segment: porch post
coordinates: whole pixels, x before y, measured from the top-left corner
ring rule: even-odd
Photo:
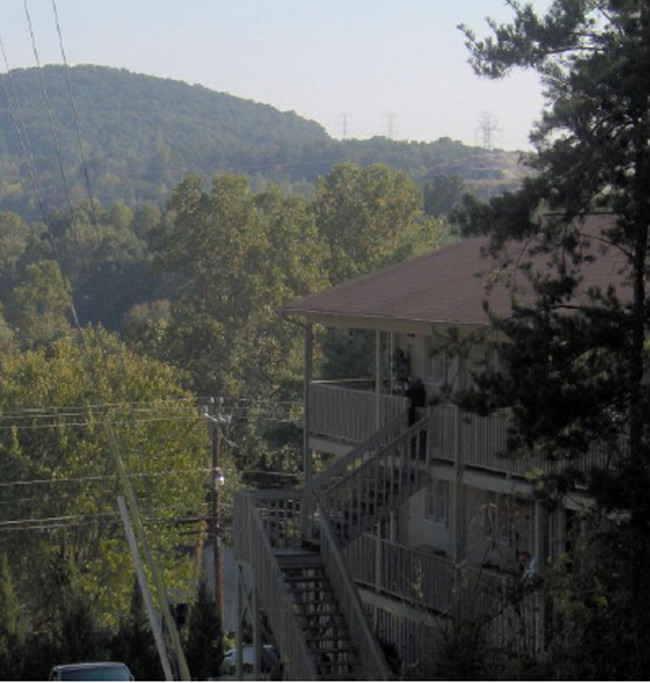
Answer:
[[[454,495],[454,529],[453,548],[454,570],[454,591],[456,598],[456,618],[462,614],[465,597],[462,593],[462,581],[461,562],[464,556],[465,520],[465,489],[463,481],[463,460],[462,425],[460,409],[458,405],[454,403],[454,448],[455,470]],[[460,352],[457,357],[457,366],[460,390],[464,389],[464,368],[463,359]]]
[[[544,571],[545,558],[549,555],[545,536],[548,529],[548,521],[541,501],[537,499],[534,502],[534,542],[533,553],[536,560],[538,573],[543,575]],[[534,605],[534,620],[535,646],[535,652],[540,654],[544,652],[545,644],[545,607],[543,594],[539,591],[536,591],[533,597]]]
[[[307,482],[312,478],[312,466],[311,455],[309,446],[311,401],[310,400],[310,390],[312,378],[313,352],[313,327],[311,323],[308,323],[305,329],[304,364],[304,374],[303,397],[304,410],[303,425],[303,461],[304,481]]]
[[[375,430],[378,431],[381,427],[381,392],[382,376],[381,331],[376,329],[375,336]]]

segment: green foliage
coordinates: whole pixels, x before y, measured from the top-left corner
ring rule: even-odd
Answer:
[[[431,180],[425,183],[423,188],[424,198],[424,210],[426,214],[434,217],[447,216],[451,214],[453,208],[461,201],[465,188],[465,181],[460,175],[437,175]]]
[[[327,268],[332,283],[336,284],[389,264],[402,240],[411,241],[421,229],[421,194],[406,173],[393,171],[385,165],[373,165],[364,169],[348,163],[337,166],[319,180],[314,206],[317,224],[329,247],[329,257]]]
[[[195,680],[206,680],[217,677],[224,655],[224,650],[220,619],[215,610],[215,605],[210,600],[205,582],[201,581],[198,588],[196,600],[191,607],[185,650],[189,668]]]
[[[129,613],[121,618],[118,630],[112,638],[111,647],[111,659],[126,663],[136,680],[162,680],[164,674],[156,647],[154,637],[146,613],[141,591],[135,580],[133,586]]]
[[[49,630],[52,624],[60,621],[71,591],[99,623],[114,627],[128,608],[133,568],[115,503],[120,487],[104,428],[104,419],[110,419],[149,528],[150,542],[157,557],[163,557],[169,584],[182,592],[187,587],[189,561],[178,551],[181,538],[172,520],[202,510],[202,475],[196,459],[207,448],[205,430],[185,392],[179,388],[180,374],[157,362],[134,356],[113,338],[101,331],[85,331],[83,341],[70,336],[41,349],[3,357],[3,372],[0,381],[0,411],[11,420],[0,433],[0,477],[8,494],[0,522],[13,574],[25,614],[35,631]],[[31,519],[47,520],[35,526]]]
[[[650,560],[647,541],[644,536],[618,525],[614,521],[584,513],[570,537],[572,547],[564,557],[564,563],[548,577],[547,598],[554,603],[554,619],[550,627],[551,633],[548,662],[549,676],[571,680],[620,680],[635,679],[642,676],[648,665],[648,656],[646,635],[650,629],[650,617],[640,604],[647,600],[649,589],[645,568]]]
[[[597,442],[611,456],[608,469],[593,469],[579,478],[596,505],[587,516],[588,540],[572,548],[570,566],[560,573],[558,613],[561,619],[551,637],[553,675],[562,678],[642,678],[649,668],[650,628],[643,602],[650,588],[646,571],[649,510],[647,488],[650,477],[650,396],[647,346],[650,318],[647,302],[650,235],[650,134],[648,63],[650,59],[650,8],[647,1],[617,0],[595,3],[578,0],[554,0],[545,16],[538,16],[532,6],[513,3],[514,21],[506,25],[491,24],[495,35],[481,42],[466,29],[476,71],[497,78],[514,68],[535,68],[546,84],[548,105],[532,137],[537,152],[528,159],[536,174],[517,192],[482,205],[470,200],[458,214],[466,230],[490,234],[494,253],[510,239],[526,241],[547,265],[541,274],[527,255],[517,262],[517,274],[535,295],[533,303],[516,303],[510,319],[493,318],[494,326],[503,333],[502,368],[478,378],[482,408],[507,408],[513,417],[510,449],[539,450],[552,457],[570,459],[589,452]],[[608,250],[622,256],[613,278],[627,286],[593,288],[580,298],[576,294],[590,263]],[[595,210],[611,212],[611,226],[591,237],[578,231],[581,216]],[[547,496],[573,490],[577,472],[568,470],[567,475],[545,481]]]
[[[208,195],[200,178],[189,178],[176,189],[170,202],[166,225],[156,250],[155,264],[158,270],[176,275],[181,282],[177,297],[172,303],[170,321],[162,339],[161,351],[166,359],[182,365],[191,372],[194,389],[204,394],[268,396],[273,392],[286,391],[287,384],[297,380],[302,345],[292,324],[277,317],[277,308],[290,297],[306,293],[324,284],[321,264],[324,250],[305,201],[299,198],[286,196],[277,187],[258,194],[251,193],[246,178],[235,176],[217,176]]]
[[[68,316],[70,299],[58,263],[51,260],[45,260],[27,265],[21,284],[15,287],[10,296],[8,311],[10,318],[19,331],[21,339],[28,348],[38,343],[49,342],[64,335],[70,328]]]

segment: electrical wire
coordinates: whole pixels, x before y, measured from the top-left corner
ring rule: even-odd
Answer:
[[[82,163],[87,191],[90,202],[91,211],[93,216],[94,224],[98,224],[95,202],[88,170],[88,166],[83,147],[78,113],[73,94],[70,76],[70,68],[66,57],[56,1],[52,0],[52,5],[62,58],[65,69],[68,93],[72,108],[77,137],[79,152]]]
[[[57,160],[65,192],[69,210],[71,215],[74,213],[68,184],[64,168],[57,135],[53,117],[52,110],[47,91],[34,34],[33,27],[29,10],[27,0],[23,0],[24,8],[32,43],[32,47],[39,74],[42,92],[49,123],[54,146],[55,153]]]
[[[0,76],[7,100],[10,113],[27,166],[30,178],[41,216],[45,216],[45,210],[36,170],[34,157],[26,127],[24,118],[20,104],[10,72],[9,64],[3,40],[0,35],[0,47],[7,72],[5,75]],[[8,82],[11,87],[11,93],[7,84]]]

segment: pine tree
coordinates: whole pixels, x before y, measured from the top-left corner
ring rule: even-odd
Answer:
[[[490,22],[494,35],[482,41],[464,26],[474,68],[480,74],[499,79],[514,68],[532,68],[541,75],[548,104],[531,138],[536,150],[527,159],[534,172],[519,191],[498,197],[483,205],[469,199],[457,216],[466,231],[490,235],[493,254],[514,240],[529,245],[530,258],[520,259],[516,276],[535,294],[532,301],[517,300],[518,292],[513,288],[513,313],[506,319],[493,315],[493,324],[502,334],[501,369],[478,376],[474,405],[484,410],[507,409],[512,418],[509,447],[513,453],[534,450],[556,458],[574,459],[590,451],[596,441],[602,443],[610,456],[609,467],[590,471],[583,483],[597,504],[588,521],[592,541],[583,548],[581,562],[590,572],[561,576],[565,620],[556,623],[553,658],[559,677],[641,677],[650,667],[650,623],[645,606],[650,598],[650,583],[646,569],[650,560],[650,499],[649,326],[648,294],[650,227],[650,9],[648,0],[554,0],[543,17],[529,5],[511,2],[515,19],[505,26]],[[619,269],[612,273],[612,286],[584,291],[584,278],[594,260],[606,254],[618,256]],[[581,474],[570,470],[568,476],[545,481],[546,494],[566,492]],[[607,213],[607,227],[588,235],[583,218],[595,212]]]
[[[191,608],[186,648],[186,654],[189,668],[194,678],[200,680],[217,677],[224,654],[221,626],[221,620],[215,610],[214,603],[210,601],[205,582],[201,581],[198,588],[196,603]]]

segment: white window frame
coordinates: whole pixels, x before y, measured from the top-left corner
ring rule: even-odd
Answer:
[[[516,516],[515,511],[517,503],[514,495],[503,493],[499,493],[492,491],[486,491],[483,513],[485,534],[486,538],[493,542],[497,542],[503,545],[511,546],[515,543],[516,531]]]
[[[442,479],[433,479],[429,483],[425,490],[425,519],[440,526],[448,527],[449,523],[450,497],[450,485],[449,481]]]

